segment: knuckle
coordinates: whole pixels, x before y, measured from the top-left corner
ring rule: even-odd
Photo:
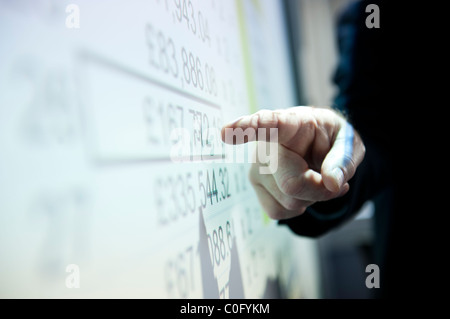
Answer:
[[[306,132],[310,133],[314,131],[317,125],[316,124],[313,119],[308,119],[302,123],[302,127],[304,128]]]
[[[317,120],[315,116],[311,114],[307,115],[309,116],[306,116],[302,119],[301,128],[303,128],[306,132],[311,133],[313,133],[319,126]]]
[[[307,209],[307,205],[300,205],[299,207],[293,210],[284,210],[281,208],[277,208],[273,207],[270,209],[265,211],[267,212],[268,217],[274,220],[281,220],[290,218],[302,215],[306,210]]]
[[[291,176],[281,181],[280,186],[280,191],[284,194],[292,197],[297,195],[301,193],[303,188],[303,186],[298,177],[294,176]]]
[[[266,212],[269,217],[270,218],[274,220],[280,220],[288,218],[287,217],[287,212],[281,209],[277,209],[273,208],[274,209],[266,210]]]
[[[303,206],[302,202],[294,198],[285,197],[280,203],[283,207],[290,211],[295,211],[300,210]]]
[[[307,208],[308,207],[304,206],[300,208],[298,212],[299,215],[302,215],[304,212],[305,214],[305,212]]]
[[[277,122],[277,118],[276,113],[273,112],[269,110],[261,110],[256,113],[258,116],[258,127],[271,127],[275,126]]]

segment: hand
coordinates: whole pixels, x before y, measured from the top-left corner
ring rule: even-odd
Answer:
[[[250,181],[255,189],[261,204],[269,216],[274,219],[286,219],[301,215],[307,207],[318,201],[325,201],[342,196],[349,191],[348,181],[352,178],[357,168],[364,158],[365,148],[360,136],[343,117],[331,109],[310,107],[294,107],[288,109],[272,111],[266,110],[260,111],[254,114],[242,117],[222,127],[222,140],[229,144],[237,144],[252,141],[270,141],[273,136],[268,129],[275,127],[278,139],[277,152],[270,152],[270,164],[277,162],[276,169],[270,174],[260,174],[260,168],[268,165],[256,155],[256,162],[252,165],[249,175]],[[229,134],[233,129],[240,129],[245,130],[249,129],[247,137],[239,141]],[[266,128],[266,134],[261,130],[257,131],[262,128]]]

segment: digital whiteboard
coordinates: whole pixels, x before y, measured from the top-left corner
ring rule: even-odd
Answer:
[[[136,1],[98,0],[46,1],[0,0],[0,298],[279,298],[318,297],[315,243],[297,236],[265,215],[247,178],[250,160],[238,161],[236,154],[250,154],[253,145],[231,147],[223,144],[218,133],[224,123],[262,108],[281,108],[296,105],[296,90],[283,2],[272,0],[161,0]]]

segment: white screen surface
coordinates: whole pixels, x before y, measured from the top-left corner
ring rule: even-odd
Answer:
[[[251,152],[247,147],[225,148],[217,133],[223,123],[262,108],[284,108],[295,104],[295,92],[281,2],[271,0],[235,1],[207,0],[97,1],[2,1],[0,7],[0,297],[224,298],[317,297],[314,248],[313,243],[295,236],[265,215],[247,178],[250,162],[234,160]]]

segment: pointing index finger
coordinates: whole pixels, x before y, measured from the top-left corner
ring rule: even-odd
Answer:
[[[294,111],[279,110],[275,111],[267,110],[262,110],[253,114],[241,117],[225,125],[222,129],[221,133],[223,141],[228,144],[240,144],[252,141],[271,141],[274,134],[277,134],[278,142],[281,144],[293,138],[297,132],[300,126],[300,122],[297,120],[299,116],[294,116]]]

